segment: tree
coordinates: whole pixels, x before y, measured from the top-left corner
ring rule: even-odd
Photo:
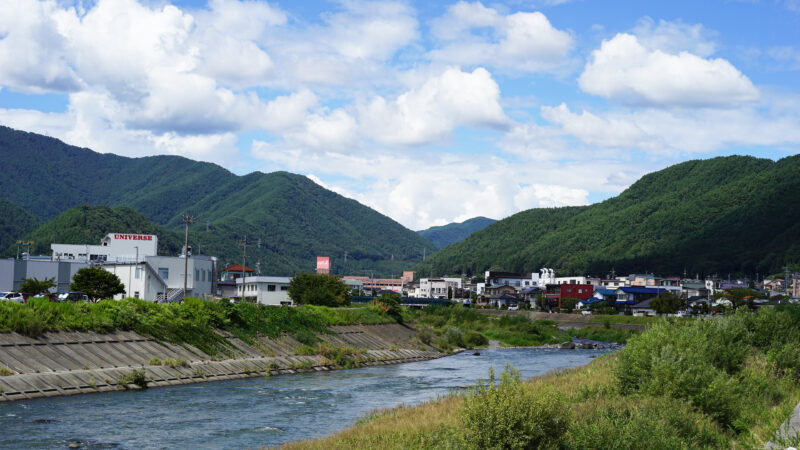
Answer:
[[[93,301],[100,299],[104,299],[113,298],[114,295],[124,293],[125,287],[116,275],[99,267],[89,267],[78,270],[73,277],[73,281],[70,285],[70,290],[83,292]]]
[[[301,272],[292,278],[289,286],[288,295],[296,304],[304,304],[336,307],[349,305],[350,301],[350,288],[335,275],[321,274],[315,274],[307,272]]]
[[[664,291],[651,301],[650,306],[659,314],[670,314],[674,313],[682,307],[683,303],[682,299],[677,295],[668,291]]]
[[[20,292],[33,293],[37,294],[40,293],[49,292],[50,289],[56,286],[55,279],[54,277],[50,278],[46,278],[43,280],[39,280],[35,278],[23,278],[22,283],[20,288]]]
[[[566,297],[561,299],[561,309],[565,309],[569,312],[571,312],[576,306],[579,301],[577,298]]]
[[[453,290],[452,286],[448,286],[447,293],[447,298],[450,300],[452,300],[453,296]]]
[[[401,298],[400,294],[382,294],[374,300],[374,304],[386,313],[394,318],[399,322],[402,322]]]

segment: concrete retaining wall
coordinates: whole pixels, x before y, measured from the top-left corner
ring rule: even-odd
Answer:
[[[36,339],[13,333],[0,333],[0,371],[11,374],[0,377],[0,402],[14,400],[139,388],[134,385],[123,386],[118,380],[133,370],[144,370],[149,387],[173,385],[259,376],[282,374],[313,370],[319,371],[337,369],[321,356],[294,356],[294,349],[301,344],[288,335],[275,339],[259,338],[248,344],[231,335],[223,334],[231,345],[232,357],[213,357],[189,345],[176,345],[159,341],[131,332],[117,332],[109,334],[99,334],[91,332],[50,332]],[[393,364],[437,358],[443,355],[431,347],[416,343],[414,329],[397,324],[330,327],[333,334],[319,334],[320,338],[332,345],[344,345],[365,350],[361,357],[361,365]],[[182,363],[174,366],[149,364],[153,358],[158,358],[163,362],[168,358]]]

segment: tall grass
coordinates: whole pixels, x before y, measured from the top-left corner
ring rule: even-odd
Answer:
[[[27,303],[0,302],[0,332],[17,332],[34,338],[48,331],[90,331],[106,333],[118,330],[129,330],[174,343],[188,343],[211,355],[228,349],[227,342],[216,330],[227,331],[250,343],[255,336],[277,337],[282,333],[324,333],[329,325],[395,322],[376,308],[363,308],[343,310],[320,307],[281,307],[244,303],[234,304],[227,301],[207,301],[189,297],[182,303],[157,304],[137,299],[129,298],[120,301],[108,300],[92,303],[50,302],[45,299],[32,299]]]
[[[788,306],[760,310],[756,313],[740,312],[725,318],[706,321],[662,321],[640,335],[630,339],[626,349],[596,359],[585,367],[554,373],[523,382],[508,369],[499,382],[480,383],[471,393],[453,395],[413,408],[402,407],[384,412],[374,412],[355,426],[321,440],[289,444],[286,448],[584,448],[588,449],[763,448],[768,441],[782,442],[776,433],[800,399],[800,357],[795,350],[800,344],[800,307]]]
[[[511,316],[491,316],[477,312],[471,309],[454,306],[448,307],[433,306],[418,310],[407,310],[405,320],[409,322],[414,321],[430,327],[439,338],[433,340],[439,347],[461,347],[474,343],[481,346],[486,341],[479,336],[499,341],[506,346],[533,346],[551,343],[558,343],[570,340],[570,336],[556,328],[554,321],[533,321],[524,316],[519,315]]]

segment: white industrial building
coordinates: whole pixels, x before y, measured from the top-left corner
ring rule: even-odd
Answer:
[[[184,255],[177,257],[157,255],[158,237],[153,235],[110,233],[101,240],[101,245],[51,244],[52,256],[53,261],[72,261],[96,264],[116,275],[125,286],[125,292],[116,296],[117,300],[129,296],[151,301],[180,301],[184,296],[203,297],[214,294],[216,287],[216,257],[189,255],[187,262]],[[188,270],[184,279],[184,268],[186,264]],[[186,281],[186,294],[182,291]]]
[[[101,239],[101,245],[51,244],[52,260],[57,261],[108,262],[134,262],[139,256],[157,256],[158,239],[156,235],[125,234],[119,233],[110,233]]]
[[[282,305],[291,306],[293,303],[288,294],[291,277],[253,276],[250,277],[238,278],[235,280],[237,288],[238,297],[266,305]]]

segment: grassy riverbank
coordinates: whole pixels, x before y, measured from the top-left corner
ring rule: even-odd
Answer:
[[[227,331],[248,343],[256,336],[277,337],[282,333],[296,334],[324,333],[328,325],[394,323],[395,319],[375,307],[340,309],[307,306],[299,307],[272,307],[248,303],[233,304],[227,301],[206,301],[199,299],[188,298],[182,303],[156,304],[136,299],[129,298],[120,301],[108,300],[95,303],[52,302],[42,299],[33,299],[27,303],[0,302],[0,332],[16,332],[33,338],[49,331],[90,331],[105,333],[120,330],[129,330],[170,342],[190,344],[211,355],[221,352],[226,353],[228,346],[227,341],[219,335],[218,330]]]
[[[743,312],[719,319],[671,322],[663,320],[630,341],[625,349],[598,359],[585,367],[556,373],[522,382],[512,370],[507,370],[496,383],[476,387],[470,394],[455,394],[415,407],[403,407],[371,413],[353,427],[322,440],[289,444],[286,448],[628,448],[757,448],[769,441],[800,399],[800,307],[767,308],[756,313]]]

